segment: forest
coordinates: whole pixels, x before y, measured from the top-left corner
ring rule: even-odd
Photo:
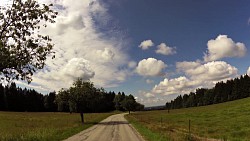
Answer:
[[[37,91],[24,88],[17,87],[15,83],[11,83],[10,85],[5,87],[0,84],[0,111],[35,112],[83,112],[87,113],[94,112],[107,112],[115,110],[126,111],[143,110],[145,106],[136,102],[134,97],[131,94],[126,96],[124,92],[118,92],[117,94],[114,92],[107,92],[102,88],[96,88],[91,81],[84,82],[80,79],[75,81],[73,86],[68,89],[61,89],[58,93],[54,92],[50,92],[49,94],[45,95],[37,92]]]
[[[220,82],[216,83],[215,87],[211,88],[212,89],[202,88],[196,89],[196,91],[194,92],[190,92],[190,94],[179,95],[179,96],[170,102],[166,102],[166,108],[169,109],[174,109],[192,107],[202,106],[220,103],[250,97],[250,78],[247,74],[231,80],[227,80],[226,82]]]

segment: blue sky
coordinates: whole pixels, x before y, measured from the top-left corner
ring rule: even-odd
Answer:
[[[243,0],[211,0],[207,1],[193,0],[118,0],[75,0],[73,4],[70,0],[44,0],[41,2],[47,2],[54,3],[56,9],[59,13],[56,24],[48,26],[46,29],[42,29],[42,33],[50,35],[55,43],[56,58],[54,60],[48,59],[46,68],[34,75],[33,80],[30,86],[23,82],[17,82],[19,85],[34,88],[39,91],[44,93],[62,88],[68,88],[76,78],[90,79],[97,87],[103,87],[107,90],[122,91],[133,94],[138,101],[148,106],[161,105],[181,94],[187,93],[201,87],[212,88],[217,81],[225,81],[229,79],[237,77],[242,74],[246,74],[249,68],[250,26],[249,22],[250,14],[250,2]]]
[[[175,63],[183,61],[195,61],[198,59],[202,60],[204,54],[207,50],[207,42],[212,39],[214,39],[219,35],[227,35],[236,42],[243,42],[247,49],[249,45],[250,27],[248,22],[250,10],[249,8],[250,2],[241,0],[239,1],[216,0],[204,1],[196,1],[190,0],[184,1],[178,0],[174,1],[166,0],[168,1],[137,0],[138,1],[123,0],[123,2],[112,4],[112,1],[108,3],[110,10],[110,14],[118,22],[120,29],[126,31],[128,37],[130,38],[131,42],[129,49],[130,57],[137,61],[145,58],[152,57],[165,62],[169,66],[165,71],[172,74],[168,77],[173,78],[182,74],[175,74],[176,68]],[[142,40],[151,39],[155,44],[159,44],[163,42],[172,47],[176,47],[177,54],[167,56],[161,55],[155,53],[155,46],[143,52],[138,46]],[[238,69],[238,74],[245,74],[249,66],[249,56],[247,52],[244,57],[227,57],[219,59],[228,63]],[[135,90],[145,89],[150,90],[155,84],[145,85],[144,78],[136,77],[136,85],[132,82],[134,79],[126,83],[125,90],[135,86],[137,88],[130,89],[131,93],[135,93]],[[150,78],[158,82],[163,78]],[[121,86],[116,89],[124,89],[124,86]]]

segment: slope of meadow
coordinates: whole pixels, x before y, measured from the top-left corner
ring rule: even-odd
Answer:
[[[239,100],[207,106],[170,110],[169,114],[167,110],[138,112],[125,116],[137,129],[146,139],[152,141],[169,140],[173,141],[194,140],[209,140],[216,139],[220,140],[241,141],[246,141],[250,140],[250,98],[247,98]],[[190,133],[189,130],[189,119],[190,121]]]

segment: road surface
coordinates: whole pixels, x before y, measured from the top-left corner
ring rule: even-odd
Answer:
[[[117,114],[109,117],[97,124],[65,140],[66,141],[144,141],[144,140],[135,129],[131,126],[124,117],[125,114]]]

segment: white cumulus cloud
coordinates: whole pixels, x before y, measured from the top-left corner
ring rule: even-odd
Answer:
[[[70,78],[68,79],[73,79],[82,78],[84,80],[89,80],[89,79],[94,77],[95,73],[90,66],[90,65],[89,61],[86,60],[82,58],[74,58],[72,59],[64,66],[62,70],[62,74],[68,77]]]
[[[139,75],[146,76],[159,76],[163,74],[162,70],[168,66],[163,62],[163,61],[155,59],[156,58],[147,58],[149,59],[144,59],[139,62],[137,68],[136,67],[136,71]]]
[[[250,66],[247,71],[247,73],[250,77]]]
[[[206,62],[218,60],[222,58],[229,57],[243,57],[246,53],[247,50],[244,44],[239,42],[235,43],[232,39],[227,37],[227,35],[219,35],[215,40],[213,39],[208,41],[207,46],[207,52],[204,57],[204,59]]]
[[[220,81],[222,80],[231,78],[236,76],[238,72],[238,69],[223,61],[213,61],[204,64],[200,64],[196,62],[187,62],[177,63],[177,70],[183,71],[186,75],[195,80],[212,81]],[[185,66],[184,64],[187,66],[191,66],[189,67],[182,67]],[[192,65],[188,65],[190,64],[194,64]],[[183,65],[180,65],[181,64]]]
[[[97,50],[96,53],[96,57],[99,57],[100,60],[105,61],[112,61],[115,55],[110,48],[106,48],[103,50]]]
[[[188,93],[194,89],[195,87],[199,86],[200,82],[201,81],[193,81],[189,79],[184,76],[183,76],[176,78],[172,79],[168,79],[166,78],[157,85],[155,85],[155,86],[152,90],[153,93],[166,95],[175,94],[183,94]]]
[[[154,46],[154,42],[153,44],[152,40],[145,40],[141,42],[139,46],[141,49],[145,50],[149,48],[150,47]]]
[[[171,55],[176,54],[176,48],[174,47],[170,47],[165,44],[166,43],[162,43],[156,47],[159,48],[155,51],[156,53],[166,55]]]
[[[176,65],[177,70],[184,73],[186,75],[175,78],[169,79],[166,78],[157,85],[152,89],[152,93],[165,95],[178,94],[187,94],[192,91],[193,91],[198,88],[209,88],[213,87],[216,83],[220,81],[224,81],[235,77],[238,75],[238,69],[223,61],[216,61],[210,62],[203,64],[202,63],[198,61],[194,62],[188,62],[186,61],[182,62],[177,62]]]

